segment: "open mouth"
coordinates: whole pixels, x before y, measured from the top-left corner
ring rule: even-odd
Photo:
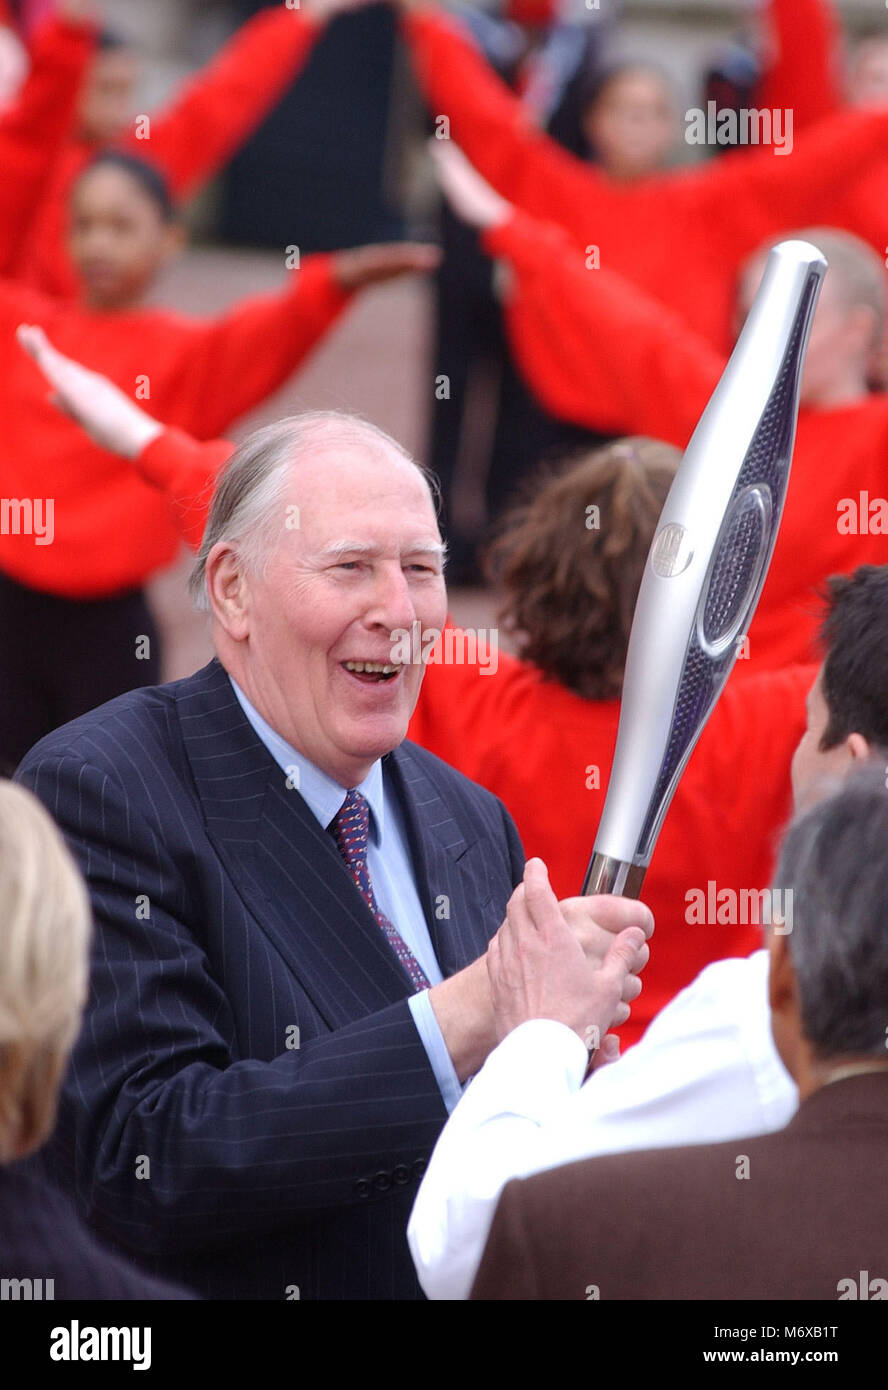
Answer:
[[[400,673],[403,668],[401,664],[367,661],[348,660],[340,663],[342,667],[349,675],[365,684],[376,684],[387,683],[395,679]]]

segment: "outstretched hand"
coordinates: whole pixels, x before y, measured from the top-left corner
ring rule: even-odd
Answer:
[[[450,140],[431,138],[427,144],[439,185],[456,215],[471,226],[486,229],[506,221],[512,213],[512,205],[498,193],[478,172],[459,147]]]
[[[163,431],[163,425],[145,412],[109,379],[59,352],[49,341],[43,329],[37,326],[21,325],[17,331],[18,342],[40,369],[53,389],[50,398],[54,405],[78,424],[97,445],[129,459],[135,459],[151,440]]]
[[[363,246],[334,253],[334,272],[340,286],[346,290],[356,290],[410,273],[431,271],[436,268],[440,260],[440,250],[435,245],[405,242],[395,242]]]

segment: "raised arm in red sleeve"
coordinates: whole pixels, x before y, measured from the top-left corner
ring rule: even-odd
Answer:
[[[230,423],[263,401],[290,376],[332,325],[352,296],[340,287],[334,272],[335,252],[307,256],[284,290],[242,300],[222,316],[208,323],[183,326],[175,351],[182,359],[183,389],[179,402],[162,417],[170,424],[178,425],[205,440],[222,434]]]
[[[506,316],[510,339],[522,372],[545,406],[560,416],[599,431],[648,435],[684,447],[724,368],[725,358],[695,334],[680,319],[615,272],[587,268],[584,255],[560,229],[517,212],[507,222],[484,233],[484,246],[494,256],[506,258],[513,278],[508,294]]]
[[[839,110],[844,103],[842,88],[840,52],[841,40],[840,28],[830,0],[770,0],[765,18],[769,26],[774,47],[772,60],[759,87],[756,103],[760,108],[793,109],[794,129],[798,131]]]
[[[888,243],[885,209],[888,199],[865,201],[872,214],[863,227],[860,204],[849,196],[869,180],[888,143],[888,110],[845,110],[812,128],[780,154],[774,146],[733,152],[716,160],[621,185],[565,151],[530,122],[522,106],[453,23],[425,9],[408,15],[404,23],[416,70],[433,117],[447,116],[450,134],[495,189],[526,213],[559,224],[582,247],[596,247],[602,267],[617,271],[674,311],[724,353],[731,342],[731,312],[737,271],[744,259],[764,241],[785,231],[816,224],[846,225],[846,216],[852,216],[851,229],[881,249]]]
[[[186,83],[169,106],[151,117],[149,139],[129,138],[133,152],[156,163],[163,171],[175,196],[182,199],[216,174],[259,125],[297,75],[321,30],[322,24],[310,14],[279,3],[264,10],[245,24],[202,71]]]
[[[41,295],[18,283],[0,281],[0,413],[5,427],[0,437],[0,497],[53,498],[54,536],[52,544],[36,545],[30,534],[0,534],[0,569],[22,584],[71,597],[94,597],[136,586],[174,557],[183,525],[199,530],[199,519],[178,509],[188,505],[187,481],[173,479],[169,492],[149,483],[133,464],[94,445],[77,424],[51,406],[43,373],[19,348],[14,331],[19,324],[40,323],[58,350],[108,378],[129,395],[139,390],[155,418],[204,439],[219,438],[230,421],[257,404],[293,371],[338,315],[349,296],[334,282],[330,256],[309,257],[283,293],[247,300],[216,320],[197,323],[167,311],[151,309],[102,314]]]
[[[166,177],[177,200],[193,194],[202,183],[212,178],[257,126],[294,79],[321,30],[320,20],[280,3],[258,14],[240,29],[214,60],[187,84],[167,108],[149,117],[148,138],[138,139],[136,129],[123,143],[134,154],[155,164]],[[67,211],[72,186],[97,148],[72,138],[60,156],[37,208],[34,227],[13,268],[16,277],[55,297],[73,300],[79,289],[67,248]]]
[[[168,428],[154,438],[134,460],[134,465],[143,478],[163,492],[172,501],[176,523],[186,543],[195,551],[199,548],[205,526],[214,484],[220,470],[237,446],[226,440],[199,442],[184,431],[176,428]]]
[[[26,234],[33,213],[45,191],[47,178],[61,146],[69,134],[81,84],[95,45],[93,26],[53,18],[40,28],[32,50],[30,72],[16,104],[0,121],[0,273],[7,273]]]
[[[459,144],[473,164],[502,195],[531,214],[559,222],[585,241],[595,231],[595,196],[606,198],[609,180],[587,162],[565,151],[532,121],[526,107],[492,69],[467,32],[453,19],[428,7],[407,13],[401,21],[416,75],[433,119],[447,117],[450,137]]]

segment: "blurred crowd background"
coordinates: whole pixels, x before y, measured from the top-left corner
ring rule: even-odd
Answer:
[[[444,240],[445,257],[437,276],[400,278],[363,294],[300,372],[227,434],[236,441],[261,424],[303,407],[356,410],[385,429],[443,477],[450,511],[450,581],[455,618],[470,626],[489,625],[496,606],[482,586],[476,552],[518,480],[540,460],[598,437],[549,417],[512,364],[491,282],[491,262],[477,250],[477,236],[444,209],[423,144],[433,129],[401,42],[394,8],[376,5],[334,20],[323,33],[298,79],[217,180],[186,207],[190,248],[163,273],[152,298],[191,314],[212,314],[248,294],[279,285],[287,246],[309,252],[403,238]],[[679,110],[753,91],[759,57],[758,0],[513,0],[448,6],[470,25],[495,67],[536,105],[542,123],[567,149],[594,158],[583,128],[583,103],[597,72],[628,57],[660,66],[674,87]],[[130,45],[105,58],[109,102],[136,76],[139,111],[154,112],[263,4],[256,0],[104,0],[101,10],[109,30]],[[164,676],[171,679],[191,672],[211,654],[204,622],[185,599],[184,586],[191,560],[184,550],[180,563],[152,580],[148,594],[164,638]],[[886,14],[879,0],[838,0],[848,41],[873,30]],[[716,157],[718,152],[677,141],[664,153],[666,166]],[[13,2],[27,22],[49,7],[47,0]],[[434,383],[446,372],[450,396],[440,401]]]

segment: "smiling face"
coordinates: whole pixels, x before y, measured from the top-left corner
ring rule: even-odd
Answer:
[[[207,578],[215,619],[216,646],[223,664],[270,725],[318,768],[348,789],[363,780],[375,760],[403,741],[425,669],[420,662],[402,664],[392,658],[399,630],[442,628],[447,614],[441,540],[430,492],[420,471],[384,441],[350,435],[324,441],[290,468],[281,504],[281,538],[263,575],[246,568],[233,543],[219,541],[208,557]],[[299,529],[287,530],[285,517],[299,517]]]

